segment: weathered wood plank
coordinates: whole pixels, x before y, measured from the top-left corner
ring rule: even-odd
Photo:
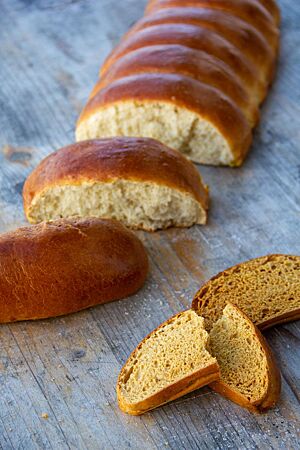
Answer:
[[[144,289],[130,299],[105,305],[67,317],[45,321],[0,326],[0,447],[7,449],[68,449],[172,448],[177,449],[256,449],[299,448],[300,323],[294,323],[272,329],[266,334],[279,362],[283,377],[283,392],[278,406],[266,415],[256,416],[232,404],[206,388],[142,417],[127,417],[118,410],[114,389],[118,371],[135,345],[156,326],[172,314],[188,306],[198,286],[212,275],[239,261],[271,252],[300,253],[300,161],[299,157],[300,135],[300,52],[299,5],[291,0],[280,0],[283,14],[281,55],[277,78],[262,111],[262,120],[256,135],[252,151],[244,166],[240,169],[200,168],[204,178],[211,188],[212,203],[208,226],[182,230],[171,230],[154,234],[139,233],[149,252],[151,263],[151,273]],[[21,195],[23,182],[30,171],[46,154],[73,141],[75,121],[97,75],[101,62],[119,38],[142,13],[146,1],[130,0],[119,2],[104,0],[96,2],[80,0],[0,0],[0,130],[0,232],[25,224]]]

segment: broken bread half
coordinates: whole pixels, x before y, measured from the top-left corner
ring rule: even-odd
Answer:
[[[207,189],[203,184],[199,173],[192,163],[179,153],[152,139],[146,138],[122,138],[117,138],[85,141],[65,147],[52,154],[42,161],[26,180],[23,191],[24,207],[27,218],[31,223],[69,217],[90,217],[113,218],[132,228],[152,231],[172,226],[187,227],[197,224],[203,224],[207,221],[208,193]]]
[[[117,395],[120,408],[125,412],[134,415],[138,415],[184,395],[205,385],[219,379],[219,367],[215,358],[211,356],[207,349],[209,336],[204,327],[204,321],[192,310],[188,310],[172,317],[147,336],[138,346],[131,355],[120,372],[117,384]]]
[[[236,305],[261,329],[265,329],[277,324],[292,321],[300,318],[300,256],[275,254],[265,256],[239,264],[224,271],[213,277],[201,287],[195,296],[191,307],[205,319],[205,328],[209,331],[213,325],[221,316],[224,308],[229,301]]]
[[[278,399],[280,393],[281,383],[280,375],[270,350],[264,338],[256,327],[244,313],[232,304],[228,303],[224,309],[221,317],[214,325],[210,333],[210,350],[212,355],[216,357],[220,367],[221,378],[210,385],[211,388],[232,401],[254,412],[262,412],[274,406]]]

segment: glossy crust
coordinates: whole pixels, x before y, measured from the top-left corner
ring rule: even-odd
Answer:
[[[127,363],[126,362],[121,370],[118,378],[116,390],[119,407],[124,412],[133,415],[139,415],[183,396],[220,378],[219,366],[216,362],[205,368],[195,372],[189,376],[184,378],[162,390],[143,401],[134,404],[126,402],[122,394],[120,386],[120,381]],[[145,337],[131,354],[128,359],[133,358],[136,353],[146,340],[155,332],[182,314],[183,313],[179,313],[167,320]]]
[[[193,196],[205,211],[208,209],[208,190],[202,183],[200,175],[193,164],[177,151],[171,149],[157,141],[149,138],[131,138],[121,137],[117,138],[84,141],[64,147],[43,160],[26,180],[23,191],[24,207],[28,220],[30,220],[30,206],[35,197],[45,190],[54,186],[66,184],[77,185],[87,181],[109,182],[113,180],[120,179],[142,182],[151,182],[163,185]]]
[[[245,264],[253,262],[259,262],[263,263],[271,258],[276,257],[285,257],[294,259],[299,258],[299,256],[279,254],[275,254],[271,255],[267,255],[263,257],[256,258],[236,265],[229,268],[221,272],[214,276],[203,285],[195,295],[192,303],[192,307],[197,313],[201,315],[201,312],[199,308],[199,300],[206,291],[210,283],[224,275],[229,276],[235,270],[245,266]],[[271,319],[266,320],[262,322],[256,322],[255,325],[261,330],[265,330],[282,323],[285,323],[299,319],[300,319],[300,308],[285,313]]]
[[[277,48],[278,42],[278,31],[276,25],[278,26],[279,18],[274,18],[262,4],[259,0],[153,0],[148,3],[146,10],[146,14],[166,8],[177,7],[206,7],[225,11],[242,19],[254,26],[259,31],[263,34],[273,48]]]
[[[263,412],[275,406],[279,397],[281,389],[281,376],[273,355],[271,350],[267,342],[258,329],[244,313],[235,305],[233,305],[240,313],[247,322],[254,332],[264,352],[267,359],[268,383],[268,388],[265,396],[258,401],[254,402],[249,401],[246,397],[233,389],[231,387],[221,380],[211,383],[210,386],[213,390],[219,393],[233,402],[253,412]]]
[[[219,59],[204,52],[193,49],[180,45],[159,45],[140,48],[130,53],[117,60],[96,84],[89,98],[94,97],[96,93],[114,81],[123,77],[146,73],[172,73],[180,75],[185,75],[207,84],[220,90],[239,106],[243,111],[250,122],[254,124],[258,121],[259,115],[257,104],[265,95],[266,89],[258,82],[251,86],[247,85],[247,88],[252,88],[252,97],[249,96],[242,83],[233,70],[225,63]],[[253,98],[253,87],[258,93],[258,97]]]
[[[250,2],[251,2],[257,5],[258,4],[268,11],[277,25],[280,23],[280,11],[275,0],[236,0],[222,0],[223,5],[224,3],[224,8],[232,9],[233,13],[235,9],[239,10],[239,5],[237,5],[237,2],[240,2],[243,6],[247,8]],[[160,2],[162,0],[148,0],[147,10],[151,9],[153,5]],[[189,0],[174,0],[178,3],[187,4]],[[197,5],[204,2],[202,0],[191,0]],[[221,5],[221,1],[217,2]],[[209,0],[214,1],[216,0]]]
[[[255,66],[244,56],[243,52],[236,47],[216,32],[205,27],[185,24],[172,24],[166,24],[156,25],[139,30],[120,42],[111,55],[107,58],[102,67],[101,74],[104,74],[117,59],[139,48],[154,45],[160,45],[177,44],[186,46],[197,50],[201,50],[222,60],[233,69],[243,82],[253,84],[261,75]]]
[[[129,296],[137,291],[144,283],[148,270],[148,259],[143,245],[134,234],[116,221],[96,219],[74,220],[60,220],[18,229],[0,236],[0,323],[53,317],[72,313],[99,304]]]
[[[245,157],[249,148],[252,138],[251,133],[251,129],[242,112],[231,100],[216,89],[187,77],[173,74],[144,74],[120,79],[108,85],[105,89],[101,90],[88,102],[79,119],[77,126],[83,126],[85,121],[99,110],[106,107],[119,102],[132,101],[132,100],[146,102],[163,102],[177,105],[195,113],[212,123],[221,133],[227,140],[234,157],[232,165],[240,165]]]
[[[123,40],[127,39],[129,35],[141,29],[156,25],[172,23],[175,24],[187,24],[199,26],[213,30],[225,38],[242,51],[245,56],[263,73],[264,78],[269,80],[274,68],[275,58],[274,59],[275,51],[268,43],[261,33],[252,25],[239,18],[221,10],[206,8],[194,8],[185,7],[183,8],[168,8],[160,10],[146,16],[137,22],[124,37]]]

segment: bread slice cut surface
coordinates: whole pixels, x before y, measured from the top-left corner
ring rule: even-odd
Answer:
[[[135,415],[140,414],[177,398],[219,378],[219,369],[215,358],[207,351],[208,341],[208,335],[203,326],[203,319],[192,310],[188,310],[175,316],[164,323],[145,338],[131,355],[120,373],[117,385],[117,395],[120,408],[125,412]]]
[[[212,388],[234,402],[253,411],[262,411],[274,406],[278,398],[280,391],[280,374],[276,366],[268,346],[260,332],[252,323],[245,314],[240,311],[237,307],[229,303],[225,308],[221,317],[214,325],[210,333],[210,351],[217,359],[220,366],[221,379],[211,384]]]
[[[206,221],[206,212],[208,205],[208,193],[197,170],[191,162],[177,152],[152,139],[138,138],[115,138],[103,140],[93,140],[71,145],[60,150],[43,160],[26,181],[23,192],[25,212],[29,221],[34,223],[42,221],[75,216],[82,217],[100,217],[117,219],[132,228],[139,228],[152,231],[173,226],[187,227],[197,223],[203,225]]]

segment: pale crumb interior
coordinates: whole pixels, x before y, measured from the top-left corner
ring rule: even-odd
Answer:
[[[260,342],[251,325],[236,308],[231,305],[227,305],[224,310],[222,316],[214,325],[210,333],[210,348],[212,355],[216,357],[220,367],[221,375],[221,381],[225,382],[230,388],[246,397],[252,404],[263,399],[267,393],[269,380],[268,376],[267,359]]]
[[[229,301],[238,306],[256,325],[276,317],[300,308],[300,257],[292,257],[281,255],[273,255],[263,262],[258,260],[246,263],[229,270],[215,279],[209,282],[198,298],[198,313],[205,318],[206,329],[210,330],[213,324],[222,314],[223,309],[227,303]]]
[[[152,334],[141,345],[128,360],[125,366],[122,370],[119,380],[119,387],[123,396],[128,403],[137,403],[155,394],[182,379],[216,362],[206,349],[208,342],[208,335],[203,326],[203,319],[190,309],[175,318]]]
[[[232,163],[234,158],[227,142],[218,130],[210,123],[188,109],[164,102],[154,102],[122,101],[97,110],[77,127],[76,136],[77,141],[88,139],[118,136],[151,137],[183,153],[193,161],[204,164],[220,165],[228,165]]]
[[[116,180],[111,182],[84,182],[79,185],[60,185],[52,187],[44,191],[33,199],[28,214],[30,221],[35,223],[43,221],[75,216],[82,217],[91,217],[112,218],[120,221],[130,227],[151,230],[162,229],[171,226],[189,227],[196,223],[203,224],[206,220],[206,213],[199,203],[192,195],[186,194],[181,191],[158,184],[147,182],[140,182],[124,180]]]

